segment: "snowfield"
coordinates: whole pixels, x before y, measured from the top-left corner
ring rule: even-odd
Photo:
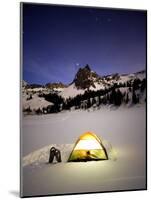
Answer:
[[[72,84],[68,86],[68,87],[63,89],[60,93],[59,95],[61,95],[64,99],[65,97],[65,99],[70,97],[74,97],[80,94],[84,94],[85,90],[79,89],[78,90],[73,82]]]
[[[53,114],[37,116],[27,116],[23,117],[22,124],[23,128],[22,133],[22,139],[23,143],[22,148],[22,192],[23,196],[60,194],[69,193],[76,193],[95,192],[121,190],[125,190],[146,189],[146,115],[145,104],[139,104],[129,108],[122,106],[118,108],[112,107],[102,107],[99,109],[87,111],[83,111],[79,110],[62,112],[57,114]],[[93,132],[101,138],[109,156],[109,160],[103,161],[96,161],[73,163],[68,163],[67,160],[78,137],[82,134],[88,131]],[[58,163],[48,164],[49,150],[52,146],[55,146],[61,150],[62,159],[62,163]]]
[[[53,103],[47,101],[43,98],[42,97],[38,97],[37,93],[36,95],[35,93],[33,96],[32,94],[32,99],[28,100],[25,99],[27,99],[27,95],[24,95],[23,98],[22,105],[23,103],[23,108],[26,109],[30,107],[32,110],[41,108],[42,109],[44,107],[46,107],[50,105],[53,105]]]

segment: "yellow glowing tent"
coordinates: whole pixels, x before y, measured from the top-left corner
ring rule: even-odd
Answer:
[[[87,133],[82,134],[77,141],[69,157],[68,162],[88,161],[95,160],[107,160],[108,158],[108,156],[106,150],[101,141],[95,134],[90,132],[85,132]]]

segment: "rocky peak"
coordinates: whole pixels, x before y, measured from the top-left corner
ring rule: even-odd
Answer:
[[[83,68],[79,68],[78,72],[77,72],[75,77],[73,81],[74,82],[76,87],[78,88],[76,89],[89,89],[90,86],[95,87],[94,82],[100,79],[99,75],[95,72],[93,72],[88,64]]]
[[[91,72],[91,69],[89,65],[88,64],[82,69],[85,69]]]

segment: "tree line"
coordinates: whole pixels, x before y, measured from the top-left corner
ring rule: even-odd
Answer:
[[[132,82],[133,81],[129,81],[126,83],[114,84],[114,85],[108,88],[103,89],[95,91],[87,90],[84,94],[80,94],[74,97],[70,97],[67,99],[65,99],[58,94],[56,93],[43,94],[39,94],[39,97],[43,97],[48,101],[52,103],[53,103],[53,105],[45,107],[41,109],[40,108],[35,111],[37,115],[38,114],[57,113],[63,110],[70,110],[73,106],[75,110],[76,109],[82,109],[86,110],[92,107],[99,107],[102,105],[112,104],[116,106],[120,106],[123,103],[127,104],[131,101],[132,104],[136,104],[140,102],[140,92],[143,93],[146,88],[146,79],[140,80],[141,79],[136,79]],[[127,92],[121,92],[120,88],[128,88]],[[29,113],[31,110],[29,107],[27,110]]]

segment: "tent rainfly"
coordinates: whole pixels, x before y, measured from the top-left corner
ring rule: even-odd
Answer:
[[[103,160],[107,160],[108,158],[107,152],[100,139],[95,134],[90,132],[85,132],[87,133],[82,134],[77,141],[69,157],[68,162],[77,162],[82,161]]]

